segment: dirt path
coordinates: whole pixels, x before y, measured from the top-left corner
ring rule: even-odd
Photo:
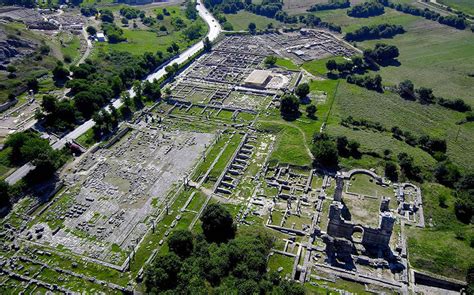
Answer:
[[[283,122],[271,120],[260,120],[260,122],[276,124],[288,126],[294,128],[296,128],[301,134],[304,140],[304,145],[308,155],[313,161],[314,159],[314,157],[309,147],[307,137],[304,131],[299,127],[292,124],[288,122]]]
[[[78,65],[84,62],[89,56],[91,52],[92,47],[92,43],[90,39],[88,37],[88,33],[87,33],[85,28],[82,29],[82,34],[85,40],[87,45],[86,50],[82,56],[78,61],[76,64],[77,65]]]

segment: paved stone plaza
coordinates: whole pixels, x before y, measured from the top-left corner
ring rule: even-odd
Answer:
[[[170,130],[164,127],[131,129],[119,141],[109,148],[99,150],[88,155],[78,165],[76,171],[66,178],[70,186],[48,210],[37,218],[45,222],[34,224],[30,230],[25,232],[24,239],[57,247],[61,245],[76,253],[100,260],[121,264],[126,255],[138,242],[150,226],[153,218],[159,213],[169,191],[176,182],[183,179],[191,169],[213,138],[212,134]],[[57,226],[52,228],[48,225],[58,219],[62,221]]]

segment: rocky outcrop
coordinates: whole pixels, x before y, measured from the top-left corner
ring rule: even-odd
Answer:
[[[10,38],[0,41],[0,63],[7,63],[10,59],[24,55],[30,52],[35,46],[27,41],[17,38]]]
[[[59,25],[56,24],[51,22],[43,21],[39,21],[37,22],[33,22],[28,24],[28,28],[30,29],[47,30],[55,30],[59,29]]]

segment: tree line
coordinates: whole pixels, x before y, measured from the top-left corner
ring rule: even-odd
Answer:
[[[350,7],[350,1],[348,0],[330,0],[326,3],[318,3],[313,5],[308,9],[306,10],[309,12],[313,12],[326,10],[341,9],[342,9]]]
[[[443,16],[438,13],[427,8],[422,9],[409,4],[394,3],[390,0],[376,0],[381,4],[401,12],[417,16],[421,16],[429,20],[437,21],[441,24],[447,25],[458,29],[463,30],[467,27],[468,24],[465,18],[462,16],[451,15],[447,16]]]
[[[436,103],[444,107],[455,111],[462,112],[468,112],[472,110],[470,105],[467,104],[464,100],[460,99],[453,99],[455,100],[446,99],[441,97],[437,97],[433,94],[433,90],[430,88],[422,87],[415,89],[413,82],[409,80],[404,80],[398,84],[397,91],[402,98],[409,100],[416,100],[422,104],[431,104]]]
[[[375,39],[386,38],[391,38],[396,35],[405,33],[403,26],[385,23],[381,24],[369,26],[364,26],[358,29],[353,32],[349,32],[345,35],[344,39],[348,41],[362,41]]]
[[[299,22],[311,27],[322,27],[337,32],[341,33],[341,27],[335,24],[327,22],[323,22],[320,18],[313,15],[309,15],[291,16],[283,10],[283,0],[263,0],[260,4],[255,4],[250,0],[205,0],[204,3],[207,8],[211,10],[218,20],[223,26],[225,30],[233,30],[232,26],[227,20],[223,14],[236,13],[241,10],[245,10],[256,14],[275,19],[281,22],[294,24]],[[255,32],[256,26],[255,29],[250,31]]]
[[[388,129],[379,122],[375,122],[365,119],[355,119],[351,116],[346,117],[341,120],[341,125],[350,128],[362,128],[370,130],[377,132],[391,132],[393,137],[398,140],[403,141],[412,146],[417,146],[427,152],[431,155],[438,160],[442,160],[446,159],[447,144],[445,139],[433,138],[428,135],[424,134],[418,137],[412,134],[408,131],[401,130],[398,126],[394,126],[390,129]]]
[[[41,111],[37,112],[36,117],[44,122],[45,127],[54,131],[64,132],[71,129],[79,123],[90,118],[113,99],[119,97],[122,92],[133,86],[134,81],[143,79],[149,73],[168,60],[170,56],[159,52],[155,54],[147,53],[141,56],[135,56],[129,53],[113,51],[102,56],[104,61],[87,59],[85,63],[78,66],[73,66],[68,70],[60,62],[53,71],[54,80],[63,83],[70,89],[68,95],[74,98],[70,100],[62,100],[48,95],[43,99]],[[160,98],[159,87],[155,83],[150,86],[147,81],[144,85],[144,95],[139,97],[145,100],[155,100]]]
[[[347,15],[352,17],[363,18],[367,18],[372,16],[376,16],[384,14],[385,10],[383,5],[375,1],[371,1],[369,2],[365,2],[354,6],[348,10],[347,11]]]
[[[280,294],[301,295],[305,294],[303,286],[294,282],[283,280],[277,272],[267,272],[268,260],[273,243],[273,239],[267,232],[256,230],[244,230],[236,236],[236,228],[231,214],[222,206],[218,204],[211,204],[206,207],[201,217],[203,234],[196,235],[186,230],[178,230],[172,233],[168,240],[169,253],[158,255],[145,271],[144,283],[147,293],[186,294],[233,293],[238,294]]]

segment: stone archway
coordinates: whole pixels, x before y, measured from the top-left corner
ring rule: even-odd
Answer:
[[[358,226],[354,226],[353,229],[351,237],[353,242],[357,243],[361,243],[363,239],[364,233],[364,229],[362,226],[356,225]]]

